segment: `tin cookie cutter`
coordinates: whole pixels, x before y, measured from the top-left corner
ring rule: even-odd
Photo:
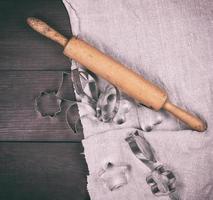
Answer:
[[[56,91],[42,91],[35,99],[35,110],[43,117],[50,117],[52,118],[57,116],[61,111],[61,106],[62,100],[56,97]],[[50,105],[47,108],[46,104]]]
[[[154,150],[147,140],[146,141],[145,137],[139,134],[138,131],[133,132],[135,133],[130,133],[128,137],[125,138],[126,142],[128,143],[131,150],[137,158],[151,170],[151,173],[146,177],[146,181],[147,183],[151,188],[152,193],[156,196],[169,196],[171,200],[180,200],[180,198],[176,190],[176,180],[175,176],[172,171],[168,170],[161,164],[156,159]]]

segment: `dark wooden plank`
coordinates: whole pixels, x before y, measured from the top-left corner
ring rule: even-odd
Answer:
[[[34,31],[26,24],[26,18],[30,16],[34,16],[44,20],[48,22],[52,26],[66,36],[69,37],[71,36],[70,25],[68,15],[64,6],[61,0],[35,0],[37,1],[21,0],[18,1],[14,0],[0,0],[0,25],[1,29],[0,34],[0,70],[13,70],[11,69],[20,70],[60,70],[69,69],[70,64],[68,60],[62,53],[62,48],[58,45],[51,41],[45,38]]]
[[[60,82],[62,77],[62,72],[46,71],[2,71],[0,75],[0,140],[4,140],[8,141],[17,140],[21,141],[26,140],[35,141],[78,141],[82,139],[82,135],[77,135],[72,132],[68,127],[65,120],[65,114],[66,104],[64,107],[63,111],[57,116],[55,118],[41,117],[39,113],[35,111],[35,105],[34,101],[37,96],[43,91],[48,89],[57,91]],[[73,113],[78,115],[78,112]],[[73,92],[72,88],[69,89]],[[74,99],[74,93],[73,95],[73,101]]]
[[[81,144],[67,143],[0,143],[0,200],[40,200],[38,199],[46,200],[87,200],[89,199],[86,188],[86,176],[88,173],[86,163],[82,154],[83,150]]]

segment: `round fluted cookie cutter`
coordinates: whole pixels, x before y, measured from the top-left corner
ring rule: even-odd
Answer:
[[[52,118],[57,116],[62,110],[61,111],[61,106],[62,100],[57,97],[56,94],[58,92],[54,91],[42,91],[44,92],[40,92],[40,93],[35,99],[34,106],[36,111],[41,114],[42,117],[48,117]],[[44,97],[48,97],[46,98],[52,97],[50,98],[55,98],[55,102],[57,106],[56,105],[56,110],[54,111],[45,111],[45,108],[42,108],[42,98]]]

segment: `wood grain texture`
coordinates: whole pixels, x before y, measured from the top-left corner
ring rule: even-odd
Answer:
[[[46,118],[42,118],[34,109],[34,99],[38,96],[41,91],[50,90],[57,90],[64,70],[70,70],[70,63],[66,57],[62,54],[63,49],[58,45],[33,31],[26,23],[26,18],[30,16],[34,16],[44,20],[54,27],[67,37],[71,36],[69,19],[62,1],[58,0],[0,0],[0,25],[1,29],[0,34],[0,83],[0,200],[36,200],[40,199],[45,200],[88,200],[86,176],[88,173],[84,156],[80,154],[84,150],[79,142],[82,137],[74,135],[67,126],[65,122],[65,117],[63,113],[58,116],[54,119]]]
[[[80,154],[83,150],[81,144],[67,143],[66,144],[60,143],[0,143],[0,200],[36,200],[40,199],[47,200],[89,200],[86,188],[86,175],[88,172],[86,164],[84,159],[84,155]]]
[[[57,91],[60,82],[62,77],[62,72],[46,71],[15,71],[4,72],[6,71],[0,73],[0,140],[10,140],[23,141],[29,140],[46,141],[44,140],[53,141],[80,141],[83,136],[74,134],[69,128],[66,123],[65,116],[65,110],[67,107],[65,103],[63,108],[64,108],[60,114],[54,118],[42,117],[35,109],[34,99],[40,94],[40,92],[48,90]],[[72,95],[72,88],[70,88],[70,95]],[[78,112],[74,112],[75,115],[78,115]],[[75,99],[73,93],[73,100]]]
[[[22,0],[18,1],[14,0],[0,0],[0,25],[1,29],[0,34],[0,70],[68,70],[70,64],[68,60],[62,53],[63,49],[58,45],[51,41],[45,38],[34,31],[27,25],[26,21],[27,17],[31,16],[35,16],[46,21],[53,27],[69,38],[71,34],[68,15],[62,1],[58,0],[40,0],[34,1]]]

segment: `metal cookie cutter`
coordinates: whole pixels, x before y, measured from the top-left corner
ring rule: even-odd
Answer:
[[[175,187],[176,179],[172,171],[166,169],[164,168],[166,167],[159,163],[155,157],[155,153],[154,150],[144,136],[140,135],[139,135],[138,131],[133,132],[135,133],[130,133],[128,137],[125,139],[128,143],[130,147],[130,148],[137,158],[148,167],[151,171],[150,175],[147,176],[146,179],[147,184],[150,185],[152,193],[156,196],[168,196],[173,200],[180,200],[180,199],[176,191],[176,185]]]
[[[170,170],[166,170],[164,166],[163,165],[159,165],[159,166],[155,168],[155,170],[151,172],[151,173],[146,179],[147,184],[149,184],[151,188],[152,193],[157,196],[164,196],[172,194],[176,190],[175,185],[176,179],[174,175]]]
[[[98,87],[97,82],[93,76],[93,75],[86,71],[83,71],[83,69],[76,68],[71,70],[71,73],[63,72],[62,77],[58,91],[45,91],[40,93],[35,99],[34,107],[37,112],[43,117],[48,117],[52,118],[57,116],[58,114],[62,112],[62,102],[68,104],[68,107],[65,112],[65,116],[68,127],[73,130],[74,133],[83,133],[83,128],[81,122],[81,118],[87,116],[80,116],[72,114],[78,112],[78,104],[87,105],[94,109],[96,116],[100,121],[103,116],[108,119],[104,122],[109,122],[113,120],[118,111],[120,103],[120,93],[118,89],[112,85],[110,87],[115,93],[114,100],[115,98],[115,103],[111,101],[108,94],[107,95],[108,90],[101,92]],[[103,97],[108,97],[107,105],[102,101]]]
[[[62,100],[58,98],[57,99],[56,92],[54,91],[44,91],[46,92],[41,92],[35,99],[35,110],[40,113],[42,117],[56,117],[61,111],[61,104]]]
[[[114,164],[110,162],[109,161],[105,167],[99,172],[99,176],[104,182],[111,192],[112,191],[118,189],[123,186],[127,184],[128,182],[128,176],[129,166],[125,164],[120,164],[114,165]]]

